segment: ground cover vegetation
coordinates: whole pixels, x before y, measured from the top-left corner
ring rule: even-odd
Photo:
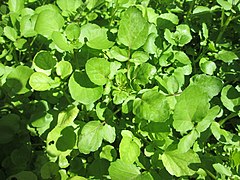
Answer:
[[[239,179],[240,169],[240,88],[239,84],[240,76],[240,0],[7,0],[2,0],[0,6],[0,150],[0,179],[34,180],[39,179],[70,179],[74,180],[91,179],[135,180],[170,179]]]

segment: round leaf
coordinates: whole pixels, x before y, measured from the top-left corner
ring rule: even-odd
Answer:
[[[86,72],[90,80],[94,83],[98,85],[103,85],[107,83],[108,78],[107,78],[110,73],[110,63],[106,60],[102,58],[92,58],[88,60],[86,64]]]
[[[148,30],[149,26],[147,21],[143,18],[142,13],[140,10],[135,7],[131,7],[125,11],[120,21],[118,35],[119,42],[130,48],[135,50],[143,46],[147,39],[148,35]]]
[[[73,99],[86,105],[89,104],[93,103],[99,99],[102,95],[103,91],[103,88],[92,83],[86,74],[82,72],[74,72],[70,78],[69,81],[69,90],[71,95]]]
[[[50,89],[51,87],[52,82],[53,84],[53,80],[45,74],[40,72],[36,72],[32,74],[30,78],[29,83],[32,88],[37,91],[45,91]]]
[[[66,61],[61,61],[57,63],[56,67],[56,71],[57,75],[61,77],[63,79],[69,76],[72,72],[72,66],[70,62]]]
[[[38,16],[35,27],[36,32],[48,38],[51,37],[51,36],[54,31],[58,31],[62,28],[64,24],[64,20],[62,16],[57,12],[53,10],[49,9],[47,9],[42,11],[41,11]]]

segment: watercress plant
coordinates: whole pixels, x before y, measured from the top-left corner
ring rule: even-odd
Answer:
[[[0,6],[1,19],[0,24],[0,137],[1,164],[0,179],[60,179],[64,180],[99,179],[127,180],[132,179],[142,180],[161,179],[239,179],[240,169],[240,85],[240,52],[240,0],[183,0],[56,0],[2,0]]]

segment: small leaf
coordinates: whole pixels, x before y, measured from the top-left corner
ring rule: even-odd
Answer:
[[[215,163],[217,164],[213,164],[213,168],[220,174],[230,177],[232,174],[231,170],[229,170],[231,169],[222,165],[223,164]]]
[[[24,7],[24,0],[9,0],[8,3],[9,10],[12,12],[20,12]]]
[[[115,127],[113,127],[107,124],[105,124],[102,129],[102,131],[101,129],[103,139],[109,142],[109,143],[113,143],[115,141],[116,135],[115,131]]]
[[[53,162],[48,162],[44,164],[41,169],[41,177],[44,179],[49,179],[55,177],[58,173],[59,168],[57,164]]]
[[[122,134],[123,137],[120,143],[119,147],[120,159],[126,163],[131,164],[138,160],[138,156],[140,155],[140,140],[138,138],[134,137],[130,130],[126,133],[127,130],[123,130],[121,134]]]
[[[148,53],[141,51],[135,51],[132,55],[131,60],[130,58],[130,62],[133,62],[137,64],[141,64],[147,62],[149,58],[149,57]]]
[[[140,172],[139,170],[134,164],[130,164],[126,163],[123,161],[119,159],[114,162],[111,163],[109,169],[108,169],[110,177],[114,180],[120,180],[135,179],[139,174],[140,176]]]
[[[121,62],[127,61],[129,59],[128,55],[128,51],[126,49],[122,49],[117,46],[113,46],[110,50],[109,52],[110,58],[113,58]]]
[[[215,58],[223,61],[227,63],[228,62],[232,62],[233,60],[237,60],[238,58],[238,57],[235,53],[231,51],[222,50],[218,52],[219,53],[215,55]]]
[[[133,105],[133,113],[140,118],[142,118],[150,121],[159,122],[163,122],[167,120],[169,118],[170,112],[169,113],[170,110],[166,97],[158,92],[154,90],[149,90],[151,91],[148,91],[143,94],[141,99],[135,99]]]
[[[229,1],[225,0],[217,0],[217,4],[218,2],[219,6],[220,4],[223,9],[229,11],[227,10],[231,10],[232,6],[232,5]]]
[[[190,149],[193,145],[199,136],[199,134],[194,128],[190,133],[186,135],[182,138],[181,137],[180,141],[178,145],[178,148],[179,152],[184,153],[190,150]]]
[[[112,161],[117,157],[117,153],[113,146],[109,145],[107,145],[103,147],[101,152],[99,156],[101,157],[99,158],[107,159],[108,161]]]
[[[175,151],[167,151],[163,153],[162,158],[163,164],[167,170],[170,174],[178,177],[183,176],[190,176],[194,174],[196,172],[188,167],[190,166],[188,165],[195,163],[199,163],[201,162],[197,154],[191,150],[188,151],[184,153],[179,152],[178,150],[173,150]]]
[[[69,107],[65,110],[59,113],[58,118],[58,123],[57,125],[63,128],[64,128],[71,125],[76,117],[77,117],[79,111],[77,107],[75,106],[71,106]]]
[[[100,58],[92,58],[88,60],[86,64],[86,72],[90,80],[94,83],[98,85],[102,85],[106,84],[107,80],[108,80],[108,76],[110,73],[110,61],[109,63],[106,59]]]
[[[225,86],[222,90],[221,95],[221,100],[224,106],[229,110],[233,112],[235,112],[239,110],[240,108],[240,94],[239,90],[238,90],[231,85],[229,85]]]
[[[209,108],[208,97],[206,93],[202,90],[200,86],[195,85],[191,85],[183,91],[179,98],[177,100],[177,104],[176,104],[173,116],[174,121],[173,122],[173,127],[178,131],[182,133],[186,133],[187,131],[192,129],[194,125],[194,122],[200,122],[207,114]]]
[[[135,50],[143,46],[147,39],[148,35],[148,28],[149,26],[147,21],[143,18],[142,13],[142,12],[135,7],[130,7],[124,12],[122,17],[120,21],[118,35],[119,42],[130,48]]]
[[[95,24],[91,24],[89,23],[87,24],[82,26],[81,29],[80,39],[84,44],[84,38],[87,38],[87,46],[94,49],[107,49],[113,46],[114,44],[114,42],[108,40],[107,33],[108,30],[106,28],[102,28]]]
[[[17,34],[16,30],[13,28],[9,26],[5,26],[3,32],[6,37],[12,41],[16,41],[17,37],[18,37]]]
[[[53,84],[53,80],[45,74],[41,72],[34,72],[31,76],[29,82],[30,85],[34,90],[39,91],[45,91],[50,89],[51,87],[52,82]]]
[[[6,79],[7,90],[10,95],[23,94],[24,94],[30,91],[30,88],[28,84],[28,81],[30,77],[33,73],[33,70],[26,66],[19,65],[21,66],[18,66],[9,73]]]
[[[103,91],[103,88],[92,83],[88,77],[86,73],[76,71],[76,72],[73,73],[69,80],[69,84],[68,85],[70,93],[73,99],[86,105],[93,103],[99,99],[102,95]]]
[[[91,152],[95,151],[101,146],[102,142],[102,135],[101,133],[102,123],[98,121],[90,121],[83,127],[81,133],[79,137],[78,146],[78,148],[81,153],[88,154]]]
[[[53,69],[56,64],[56,59],[49,53],[51,52],[45,51],[42,51],[38,52],[35,56],[33,60],[35,67],[36,65],[35,70],[38,71],[38,69],[41,73],[41,70],[49,70]]]
[[[64,24],[64,20],[62,16],[56,11],[50,9],[46,9],[46,10],[41,11],[38,16],[37,19],[35,27],[36,32],[48,38],[50,38],[52,34],[54,31],[58,31],[62,28]]]
[[[219,94],[222,88],[223,84],[222,80],[214,76],[211,76],[202,74],[200,75],[196,75],[191,78],[191,84],[194,84],[198,86],[201,86],[201,88],[204,92],[208,94],[209,99],[211,99],[215,96]]]
[[[73,23],[69,24],[66,28],[65,33],[67,38],[72,41],[79,38],[80,34],[80,28],[77,24]]]
[[[54,31],[51,36],[51,37],[53,41],[56,45],[57,47],[64,51],[71,51],[73,49],[72,45],[68,42],[65,36],[60,32]]]
[[[58,62],[56,66],[56,71],[57,75],[61,77],[63,79],[64,79],[70,75],[71,75],[72,71],[72,66],[70,62],[66,61],[61,60],[63,61]]]

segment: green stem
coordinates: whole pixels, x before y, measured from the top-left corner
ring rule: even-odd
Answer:
[[[210,172],[209,170],[205,169],[205,170],[209,176],[213,179],[217,179],[215,175]]]
[[[231,118],[235,117],[239,115],[236,113],[232,113],[225,118],[219,121],[219,125],[221,126],[227,121],[230,119],[233,119]]]
[[[195,5],[195,0],[193,0],[187,13],[186,19],[188,19],[190,15],[191,14],[193,9]]]
[[[224,33],[227,27],[231,21],[232,19],[232,15],[230,15],[227,19],[224,24],[221,28],[220,33],[219,32],[218,36],[216,40],[216,43],[219,43],[220,39],[221,40]]]

